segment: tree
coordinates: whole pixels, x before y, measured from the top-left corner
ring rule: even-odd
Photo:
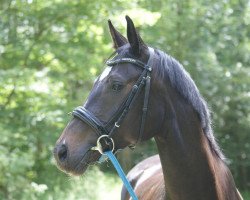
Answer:
[[[161,0],[153,2],[144,0],[136,1],[73,1],[2,0],[0,7],[0,109],[0,199],[46,199],[50,198],[63,199],[68,190],[72,189],[69,182],[65,182],[65,176],[56,170],[52,160],[52,152],[55,141],[71,117],[67,114],[76,106],[82,103],[88,94],[96,77],[102,70],[104,61],[113,52],[111,42],[107,27],[107,19],[111,19],[119,30],[124,31],[125,21],[124,17],[127,13],[134,19],[145,41],[153,46],[166,51],[178,59],[191,74],[213,111],[214,126],[215,132],[230,162],[230,166],[239,186],[244,189],[249,189],[250,185],[249,137],[250,111],[249,91],[250,85],[249,74],[250,52],[249,5],[248,0],[227,2],[201,1],[165,1]],[[146,156],[154,151],[151,143],[141,146]],[[140,160],[140,155],[132,158],[131,162]]]

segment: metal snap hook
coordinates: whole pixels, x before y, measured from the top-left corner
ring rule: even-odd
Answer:
[[[111,151],[113,152],[115,147],[113,139],[111,138],[107,135],[103,135],[101,136],[97,139],[97,143],[96,146],[91,148],[91,150],[96,150],[100,152],[100,154],[102,154],[103,156],[104,152],[100,141],[102,138],[107,138],[111,141],[112,145],[112,150]]]

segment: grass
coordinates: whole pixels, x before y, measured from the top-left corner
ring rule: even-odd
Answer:
[[[67,186],[63,187],[54,188],[54,191],[49,193],[40,199],[47,200],[66,200],[64,199],[71,200],[96,200],[103,199],[116,200],[120,199],[120,195],[122,186],[122,182],[117,174],[113,174],[108,172],[101,171],[98,167],[95,166],[87,170],[87,171],[83,176],[79,177],[70,177],[66,180]],[[243,195],[244,200],[250,200],[250,191],[244,191],[246,192],[241,191],[242,197]]]
[[[70,177],[68,181],[69,183],[69,188],[66,189],[68,190],[61,191],[57,191],[49,198],[47,199],[52,200],[66,200],[64,199],[71,200],[95,200],[104,199],[115,200],[120,199],[120,194],[122,186],[122,182],[117,175],[102,172],[96,167],[89,169],[83,176],[79,177]]]
[[[55,197],[57,198],[49,198],[49,200],[55,200],[53,199],[60,200],[65,200],[63,199],[72,200],[96,200],[103,199],[116,200],[120,199],[121,188],[122,186],[122,182],[118,176],[118,175],[110,173],[105,173],[101,171],[96,167],[94,167],[90,169],[81,177],[75,178],[69,178],[70,188],[67,192],[63,192],[61,191],[59,192],[63,195],[60,195],[61,198]],[[244,200],[250,200],[250,191],[244,191],[246,192],[241,192],[242,196],[243,196]]]
[[[241,192],[242,196],[244,200],[250,200],[250,191],[244,191],[246,192]]]

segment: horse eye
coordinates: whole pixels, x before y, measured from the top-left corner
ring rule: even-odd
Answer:
[[[122,84],[119,82],[113,82],[112,85],[112,87],[111,87],[113,91],[119,91],[123,88],[123,84]]]

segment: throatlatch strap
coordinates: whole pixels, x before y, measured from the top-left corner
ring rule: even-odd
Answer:
[[[150,82],[151,78],[149,74],[151,72],[148,72],[148,76],[146,78],[146,83],[145,87],[144,100],[142,111],[141,126],[140,125],[139,139],[138,137],[137,143],[141,141],[142,139],[142,137],[144,130],[146,119],[148,107],[149,96],[150,88]]]

